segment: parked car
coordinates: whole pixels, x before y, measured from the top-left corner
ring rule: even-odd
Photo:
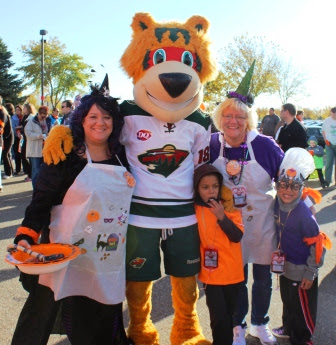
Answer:
[[[325,147],[325,142],[322,133],[322,127],[317,125],[311,125],[306,127],[307,139],[309,139],[309,137],[313,135],[317,138],[318,142],[318,145]]]

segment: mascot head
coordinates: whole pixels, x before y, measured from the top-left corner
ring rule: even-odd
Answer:
[[[132,23],[133,35],[132,40],[121,58],[121,66],[133,80],[134,86],[134,99],[137,105],[155,117],[164,122],[173,123],[185,118],[199,108],[203,99],[203,84],[213,79],[217,72],[216,65],[210,53],[209,46],[210,42],[207,36],[209,22],[202,16],[192,16],[185,24],[174,22],[159,24],[147,13],[136,13]]]

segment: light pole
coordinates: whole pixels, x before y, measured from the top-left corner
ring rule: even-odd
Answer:
[[[40,35],[42,36],[41,41],[41,105],[43,105],[44,99],[44,40],[43,36],[47,34],[48,32],[45,30],[40,30]]]

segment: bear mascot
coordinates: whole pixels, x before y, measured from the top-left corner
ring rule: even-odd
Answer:
[[[203,16],[193,16],[184,23],[173,22],[157,23],[148,13],[136,13],[132,23],[133,34],[132,39],[121,58],[121,66],[133,80],[134,88],[134,101],[124,101],[120,106],[124,119],[124,125],[120,140],[125,147],[131,171],[137,182],[132,200],[127,234],[126,261],[127,280],[126,293],[130,318],[128,336],[138,345],[159,345],[159,335],[151,319],[153,281],[161,278],[160,263],[160,246],[163,254],[165,273],[171,277],[174,317],[170,335],[171,345],[209,344],[202,334],[196,310],[198,291],[195,275],[199,272],[200,266],[199,237],[193,202],[193,170],[199,165],[209,161],[210,118],[200,110],[203,98],[203,84],[216,76],[216,65],[209,49],[210,42],[207,33],[210,24]],[[66,158],[63,151],[69,150],[69,129],[62,126],[56,126],[51,133],[44,147],[44,159],[49,164]]]

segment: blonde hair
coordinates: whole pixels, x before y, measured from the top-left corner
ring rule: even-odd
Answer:
[[[228,98],[217,106],[212,116],[212,119],[215,126],[218,130],[222,132],[222,130],[220,127],[221,118],[223,114],[223,113],[227,108],[231,108],[235,110],[239,110],[244,112],[247,116],[247,130],[249,131],[257,128],[258,116],[256,112],[253,108],[250,108],[245,104],[239,100],[235,98]]]

